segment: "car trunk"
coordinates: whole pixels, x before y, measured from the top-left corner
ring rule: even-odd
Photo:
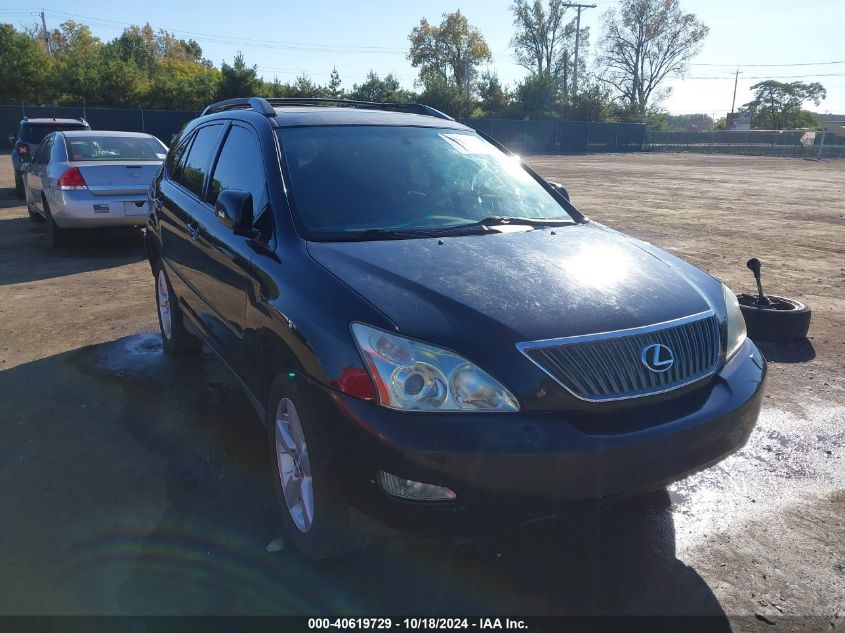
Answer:
[[[141,195],[146,193],[161,164],[159,161],[134,161],[130,162],[110,161],[86,161],[69,163],[79,169],[91,193],[100,196],[129,195]]]

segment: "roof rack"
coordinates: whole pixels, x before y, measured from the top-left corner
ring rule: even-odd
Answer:
[[[225,100],[211,104],[204,109],[201,116],[207,115],[233,109],[250,109],[266,116],[270,117],[274,117],[276,113],[272,106],[264,99],[260,97],[251,97],[247,98],[236,98]]]
[[[416,103],[386,103],[361,101],[357,100],[310,97],[288,98],[271,98],[252,97],[248,98],[235,98],[211,104],[202,112],[202,116],[232,109],[250,109],[270,117],[276,117],[274,106],[324,106],[345,107],[419,114],[449,120],[455,119],[438,110],[427,105]]]

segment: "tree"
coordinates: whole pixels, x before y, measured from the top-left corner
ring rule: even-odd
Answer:
[[[810,127],[817,127],[818,123],[813,114],[803,109],[803,104],[809,100],[817,106],[826,98],[826,89],[818,82],[806,83],[799,81],[785,83],[767,79],[750,87],[755,94],[754,99],[742,106],[742,110],[751,113],[753,128],[780,129]]]
[[[464,88],[467,84],[467,80],[472,80],[476,73],[476,65],[493,59],[488,45],[479,30],[469,24],[465,16],[459,10],[453,13],[444,13],[440,26],[433,26],[425,19],[421,20],[419,26],[413,28],[409,36],[411,46],[407,57],[414,67],[420,67],[420,80],[423,85],[447,84]]]
[[[44,47],[29,35],[18,32],[11,24],[0,24],[0,101],[16,99],[37,103],[50,96],[50,81],[51,61]]]
[[[104,102],[101,90],[101,71],[103,64],[103,45],[100,39],[94,36],[88,27],[70,20],[60,25],[51,38],[53,43],[56,62],[54,83],[58,92],[65,94],[67,100],[78,102],[84,98],[89,105]]]
[[[326,91],[328,97],[337,99],[344,97],[344,91],[341,85],[341,79],[336,68],[334,66],[330,75],[330,80],[328,85]]]
[[[244,60],[243,54],[239,51],[235,56],[231,66],[224,62],[221,67],[221,79],[218,91],[218,98],[223,99],[251,96],[257,94],[260,84],[256,65],[247,66]]]
[[[662,82],[670,75],[679,75],[685,71],[691,58],[697,54],[709,30],[693,13],[682,13],[678,0],[620,0],[619,10],[610,8],[603,16],[602,52],[598,63],[603,70],[599,77],[617,92],[633,111],[644,115],[652,101],[659,101],[668,91],[661,91]]]
[[[501,84],[496,73],[483,72],[477,86],[477,91],[481,100],[481,106],[485,115],[495,115],[500,114],[506,111],[510,104],[510,96],[507,91]]]
[[[383,80],[372,70],[370,70],[364,82],[360,84],[354,84],[352,90],[349,94],[350,98],[356,100],[379,102],[390,102],[394,103],[405,102],[412,100],[408,92],[402,89],[399,80],[392,74],[388,74]]]
[[[569,93],[570,78],[574,68],[574,51],[576,31],[576,18],[565,21],[568,5],[564,0],[548,0],[545,6],[541,0],[518,0],[510,7],[514,17],[515,33],[511,41],[515,54],[515,60],[533,75],[554,79],[557,89]],[[589,46],[589,27],[582,27],[581,31],[579,57],[579,74],[587,73],[584,52]]]

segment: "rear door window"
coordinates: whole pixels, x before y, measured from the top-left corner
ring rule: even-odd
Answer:
[[[222,123],[203,127],[198,130],[186,158],[178,180],[184,187],[199,197],[202,197],[204,183],[210,167],[212,158],[216,149],[220,134],[223,128]]]

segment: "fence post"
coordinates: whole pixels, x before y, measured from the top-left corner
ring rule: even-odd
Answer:
[[[142,132],[145,132],[145,123],[143,109],[139,109],[141,121],[141,124]]]
[[[824,130],[823,129],[817,157],[820,160],[822,157],[825,138],[826,134],[826,130]]]
[[[527,151],[527,136],[528,120],[527,117],[524,121],[524,145],[523,154],[528,152]]]
[[[587,123],[586,132],[586,152],[589,153],[590,149],[590,122],[588,119]]]
[[[621,124],[620,122],[617,122],[616,136],[615,147],[615,151],[619,153],[619,143]]]

